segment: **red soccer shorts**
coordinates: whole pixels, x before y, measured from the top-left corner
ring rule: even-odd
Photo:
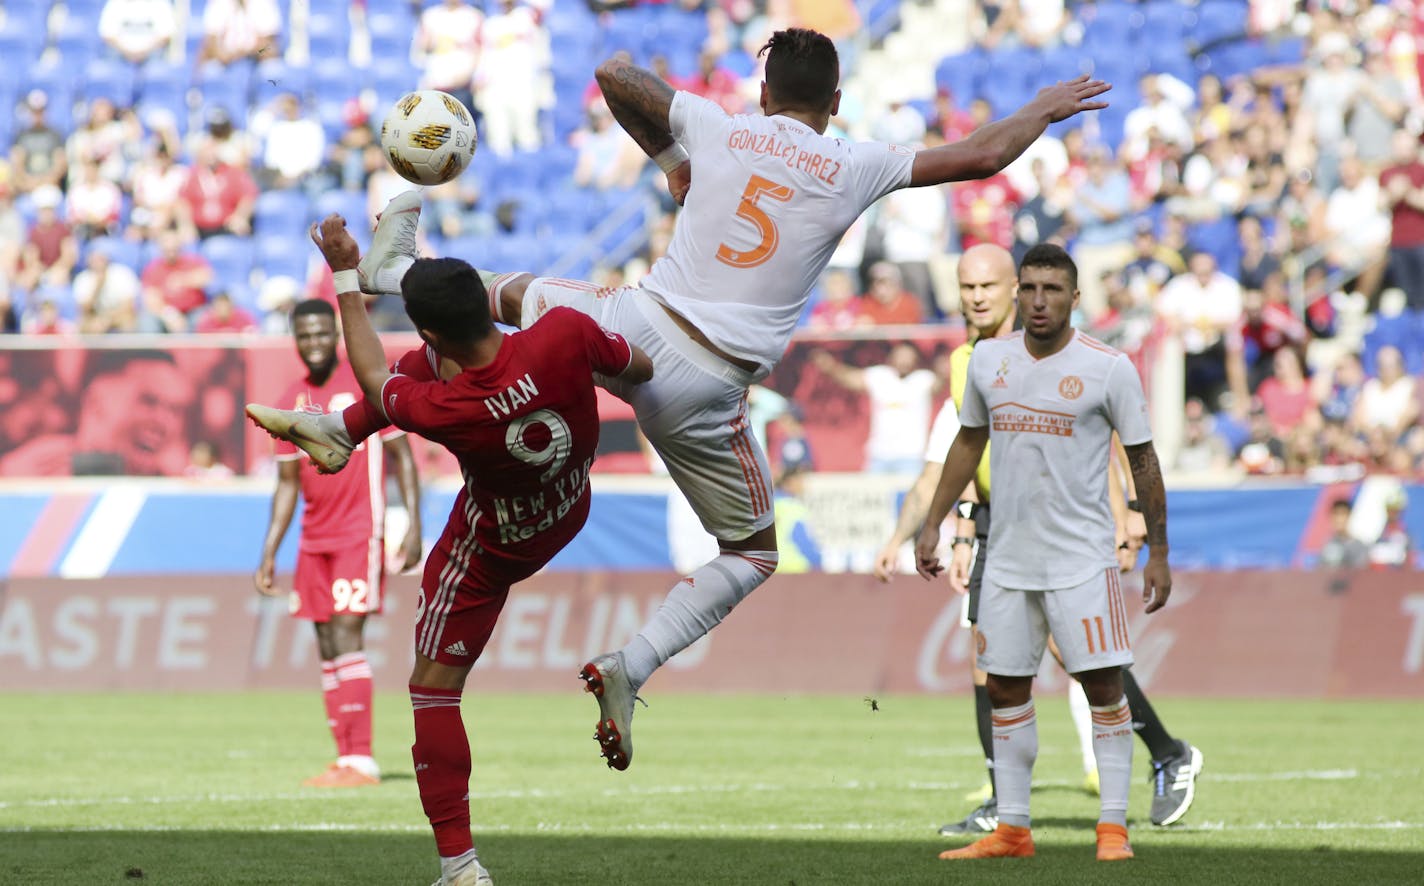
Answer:
[[[373,539],[337,551],[325,552],[311,552],[299,549],[293,587],[289,603],[291,613],[294,617],[315,622],[327,622],[336,614],[364,615],[381,613],[383,607],[384,587],[384,559],[381,539]]]
[[[424,656],[438,663],[454,667],[470,666],[476,661],[490,638],[509,591],[509,585],[493,586],[472,576],[458,576],[438,547],[428,558],[419,598],[415,635],[415,649]]]

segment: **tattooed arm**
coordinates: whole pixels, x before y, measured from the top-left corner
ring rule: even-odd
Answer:
[[[669,115],[675,89],[652,72],[616,58],[601,63],[596,72],[596,79],[615,119],[649,157],[655,157],[675,143],[670,130]]]
[[[1152,443],[1148,442],[1125,447],[1137,496],[1146,525],[1146,542],[1149,548],[1149,559],[1144,571],[1143,597],[1147,612],[1153,612],[1165,605],[1171,590],[1171,577],[1167,562],[1168,552],[1165,490],[1159,462]]]

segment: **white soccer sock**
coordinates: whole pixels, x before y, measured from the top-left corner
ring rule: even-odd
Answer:
[[[402,292],[401,283],[405,274],[415,262],[415,257],[410,255],[398,254],[392,256],[380,267],[375,272],[374,288],[381,292],[389,292],[398,293]]]
[[[313,416],[318,428],[331,437],[349,448],[354,449],[356,444],[352,439],[347,429],[342,411],[336,411]]]
[[[467,867],[477,862],[477,853],[475,849],[471,849],[457,856],[447,858],[442,856],[440,860],[443,880],[452,881]]]
[[[1109,706],[1091,706],[1095,754],[1100,780],[1100,797],[1101,803],[1100,822],[1125,825],[1129,794],[1134,737],[1131,710],[1124,696],[1119,702]]]
[[[779,559],[776,551],[740,551],[723,553],[678,582],[671,590],[653,617],[623,650],[629,677],[636,691],[663,662],[709,632],[743,599],[773,573]]]
[[[1096,762],[1094,736],[1092,725],[1090,705],[1081,684],[1075,679],[1070,679],[1068,694],[1070,713],[1079,740],[1083,766],[1085,773],[1092,773],[1096,768]]]
[[[1031,700],[1024,705],[1005,708],[994,708],[992,715],[992,728],[994,743],[994,768],[998,802],[999,819],[1001,823],[1019,827],[1030,827],[1030,792],[1032,772],[1038,749],[1038,742],[1034,704]]]

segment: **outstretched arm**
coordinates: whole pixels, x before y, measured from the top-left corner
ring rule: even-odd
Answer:
[[[387,366],[384,350],[368,316],[363,296],[356,284],[355,273],[360,258],[359,247],[346,228],[344,218],[332,213],[319,223],[312,225],[309,234],[322,252],[338,281],[338,303],[348,357],[354,374],[366,398],[377,405],[381,402],[382,387],[391,374]],[[339,285],[343,279],[351,280],[348,286]],[[349,279],[343,275],[350,271]]]
[[[649,157],[655,157],[675,143],[670,130],[669,114],[675,91],[672,86],[652,72],[617,58],[613,58],[601,63],[596,72],[596,79],[615,119]]]
[[[841,362],[828,352],[823,350],[817,350],[812,354],[811,362],[814,367],[839,385],[851,391],[862,392],[866,390],[865,375],[865,369],[849,366]]]
[[[910,186],[914,187],[990,177],[1005,168],[1042,134],[1049,124],[1063,120],[1084,111],[1106,108],[1108,103],[1091,100],[1111,88],[1110,84],[1084,76],[1041,89],[1035,98],[1010,116],[978,129],[961,141],[917,152],[914,159]]]
[[[1144,571],[1144,584],[1143,595],[1147,612],[1153,612],[1165,606],[1171,590],[1171,578],[1168,566],[1167,520],[1164,484],[1159,462],[1152,443],[1148,442],[1125,447],[1138,499],[1146,525],[1146,542],[1149,548],[1149,559]]]

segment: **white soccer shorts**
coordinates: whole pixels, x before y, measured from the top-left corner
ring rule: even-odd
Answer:
[[[1117,568],[1113,567],[1097,573],[1079,585],[1064,589],[1042,591],[1005,589],[985,577],[982,587],[977,623],[979,634],[978,667],[988,673],[1005,676],[1030,676],[1037,675],[1050,631],[1055,638],[1069,674],[1133,664],[1126,611]]]
[[[648,294],[638,287],[600,288],[587,282],[538,277],[528,285],[522,303],[521,321],[526,328],[553,307],[568,306],[592,317],[605,329],[619,334],[648,354],[654,365],[654,379],[639,386],[600,377],[599,384],[633,406],[638,423],[706,529],[714,538],[737,542],[773,523],[771,471],[765,452],[748,425],[746,393],[755,376],[717,357],[686,335]]]

